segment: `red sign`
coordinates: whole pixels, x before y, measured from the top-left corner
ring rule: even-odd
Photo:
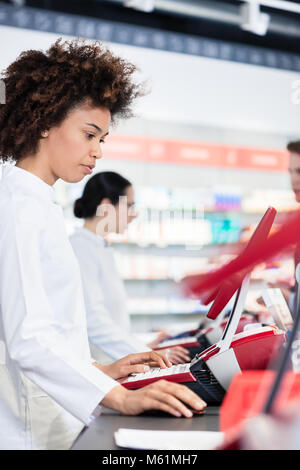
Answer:
[[[113,134],[108,139],[104,149],[104,157],[108,158],[152,162],[202,166],[210,167],[233,168],[250,169],[254,170],[283,172],[288,170],[288,152],[283,150],[271,149],[242,147],[222,145],[192,141],[171,140],[146,137]]]

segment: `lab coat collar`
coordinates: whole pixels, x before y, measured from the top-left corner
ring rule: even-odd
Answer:
[[[44,197],[53,202],[55,197],[55,192],[53,187],[46,183],[40,178],[32,173],[28,171],[11,164],[6,164],[2,166],[2,178],[11,177],[17,182],[18,187],[23,187],[28,191],[35,194],[40,197]]]
[[[75,232],[76,234],[84,236],[88,238],[95,243],[96,243],[102,247],[106,247],[109,245],[107,241],[104,238],[97,234],[89,230],[84,227],[80,227],[79,229],[78,226],[75,230]]]

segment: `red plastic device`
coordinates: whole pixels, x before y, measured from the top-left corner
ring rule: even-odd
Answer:
[[[178,346],[184,347],[184,348],[189,350],[190,357],[192,358],[220,340],[227,324],[227,320],[223,320],[220,322],[214,322],[208,327],[193,331],[191,335],[182,338],[166,340],[159,344],[154,350],[160,350],[168,348],[172,348]],[[254,315],[244,314],[246,315],[242,315],[237,327],[236,334],[237,334],[243,331],[245,326],[249,324],[258,322]]]
[[[227,432],[242,425],[245,419],[261,413],[263,409],[267,397],[274,382],[275,372],[270,370],[266,371],[260,371],[255,370],[244,372],[235,376],[228,390],[220,410],[220,431]],[[300,397],[300,373],[288,372],[284,379],[275,404],[275,409],[278,411],[283,410],[293,400]]]

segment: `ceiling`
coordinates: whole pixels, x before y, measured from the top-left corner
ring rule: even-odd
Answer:
[[[230,41],[238,43],[247,44],[284,51],[299,53],[300,27],[300,14],[285,11],[267,7],[261,7],[261,12],[271,15],[269,25],[266,35],[262,36],[241,29],[241,13],[240,8],[244,1],[234,0],[139,0],[146,2],[154,2],[154,10],[148,13],[125,7],[124,0],[8,0],[4,3],[25,4],[29,6],[99,18],[154,28],[185,33]],[[286,3],[300,5],[299,0],[292,0]]]
[[[218,129],[234,129],[236,136],[230,134],[230,141],[238,144],[246,141],[243,131],[258,133],[268,133],[290,136],[299,136],[300,104],[296,105],[292,99],[293,90],[291,85],[299,79],[300,73],[212,59],[184,54],[170,53],[166,51],[147,49],[147,54],[143,48],[112,43],[111,48],[118,54],[131,61],[139,67],[140,71],[139,79],[146,81],[151,93],[137,101],[135,111],[138,117],[153,121],[168,123],[175,133],[172,138],[182,139],[188,137],[195,140],[199,137],[199,125]],[[0,42],[10,44],[1,52],[0,63],[1,70],[14,60],[22,50],[35,48],[37,43],[42,50],[48,48],[58,36],[53,33],[46,33],[18,28],[0,27]],[[252,142],[247,141],[251,146],[260,145],[256,137]],[[214,134],[211,138],[215,141],[225,137]],[[183,128],[173,126],[177,123],[185,124]],[[207,128],[204,135],[208,135]]]
[[[299,72],[293,72],[211,59],[184,54],[180,54],[180,68],[178,54],[149,49],[146,55],[143,48],[114,44],[114,49],[138,65],[143,72],[143,78],[150,82],[151,94],[143,99],[138,107],[138,113],[147,119],[169,123],[179,122],[222,129],[233,129],[290,136],[299,134],[300,105],[296,106],[292,100],[293,84],[298,84]],[[238,25],[174,14],[157,12],[149,13],[142,12],[123,7],[118,1],[84,0],[60,1],[52,0],[27,0],[26,5],[31,6],[129,23],[197,34],[228,38],[232,41],[248,43],[269,47],[298,52],[299,37],[269,32],[263,38],[241,30]],[[11,45],[1,52],[1,68],[5,67],[24,47],[33,48],[37,43],[42,47],[47,47],[56,35],[50,34],[2,27],[3,40]],[[242,2],[209,0],[210,5],[235,6]],[[300,15],[286,15],[285,21],[300,21]],[[194,1],[195,4],[203,6],[206,2]],[[187,5],[190,0],[176,3]],[[179,132],[177,138],[184,137]]]

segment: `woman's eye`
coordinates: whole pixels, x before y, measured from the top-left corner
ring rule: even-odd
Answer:
[[[87,138],[90,140],[93,138],[97,138],[96,137],[94,134],[86,133]],[[99,142],[100,144],[104,144],[105,142],[105,140],[104,139],[100,139]]]

